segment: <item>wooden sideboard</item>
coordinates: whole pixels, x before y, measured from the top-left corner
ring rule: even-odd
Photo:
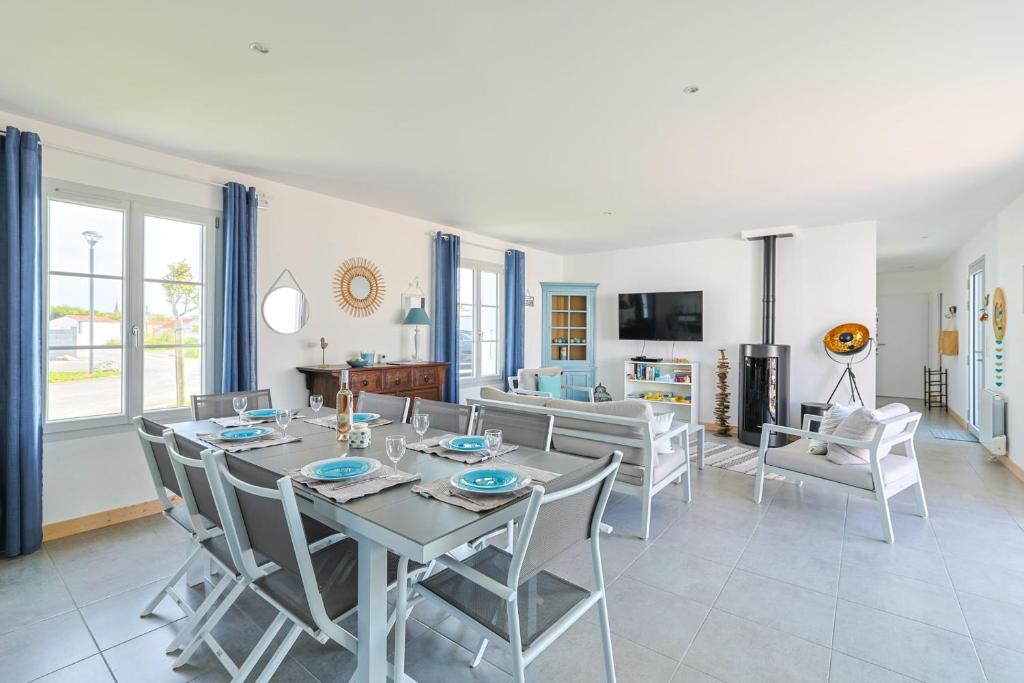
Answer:
[[[351,368],[347,365],[303,366],[295,368],[305,375],[307,389],[312,394],[321,394],[324,398],[324,406],[336,408],[336,395],[340,387],[340,372],[347,369],[349,373],[349,387],[355,396],[362,391],[441,401],[445,374],[449,365],[445,362],[423,362],[397,365],[371,365],[360,368]]]

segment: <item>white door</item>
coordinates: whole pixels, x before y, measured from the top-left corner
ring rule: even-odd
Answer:
[[[929,294],[880,295],[878,299],[877,366],[877,394],[881,396],[919,399],[923,398],[923,370],[928,358],[928,341],[930,337]]]
[[[979,432],[980,420],[980,396],[984,387],[985,371],[985,323],[981,319],[981,315],[985,308],[985,269],[984,258],[972,263],[969,269],[968,292],[968,316],[967,321],[969,326],[968,341],[969,345],[967,361],[968,365],[968,420],[970,431],[977,436]]]

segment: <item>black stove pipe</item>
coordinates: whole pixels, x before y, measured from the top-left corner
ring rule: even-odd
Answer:
[[[776,244],[777,236],[771,235],[763,238],[763,309],[762,332],[762,344],[775,344],[775,316]]]

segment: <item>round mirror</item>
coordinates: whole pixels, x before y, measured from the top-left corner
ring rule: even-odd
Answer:
[[[360,300],[365,300],[370,294],[372,288],[369,280],[360,274],[351,279],[350,287],[350,291],[353,297]]]
[[[263,317],[268,326],[276,332],[283,334],[294,334],[303,328],[309,319],[309,305],[302,291],[288,286],[282,286],[270,291],[265,297],[262,308]]]

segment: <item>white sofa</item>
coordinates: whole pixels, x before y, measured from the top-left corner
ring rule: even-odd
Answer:
[[[553,415],[552,450],[564,453],[594,458],[607,456],[612,450],[621,450],[623,455],[614,489],[641,497],[642,505],[640,537],[646,539],[650,534],[651,497],[673,482],[686,483],[685,501],[689,501],[692,495],[689,461],[690,424],[674,422],[668,431],[655,435],[652,408],[648,402],[631,400],[594,403],[554,399],[543,396],[511,394],[484,386],[478,399],[467,399],[470,404],[529,413]],[[672,452],[658,454],[659,446],[671,444]],[[703,439],[703,430],[699,430],[698,438]]]

